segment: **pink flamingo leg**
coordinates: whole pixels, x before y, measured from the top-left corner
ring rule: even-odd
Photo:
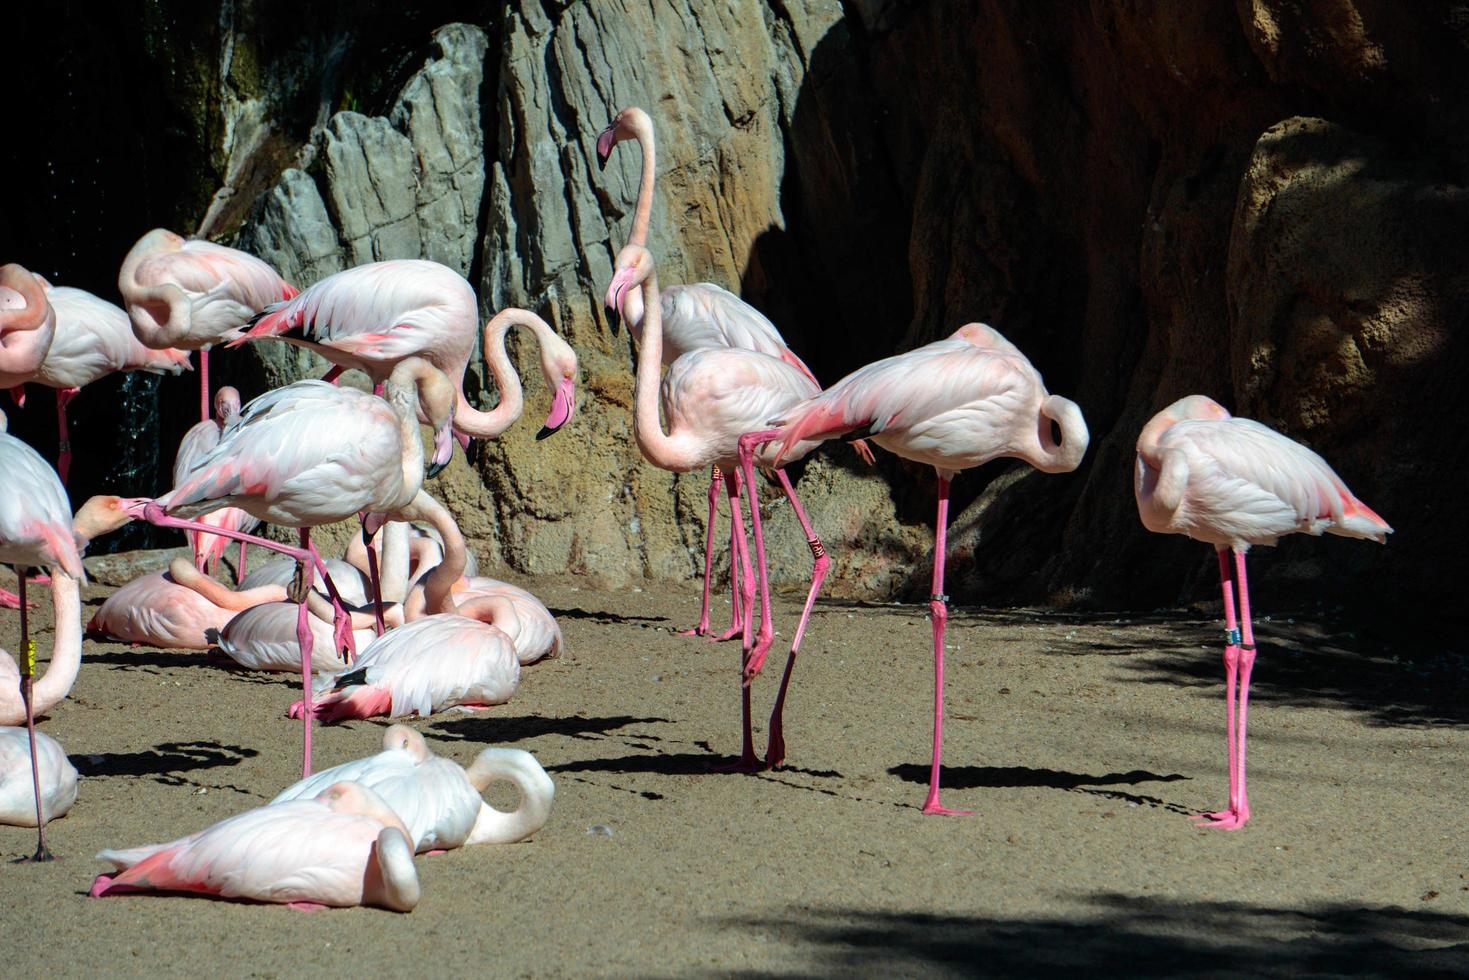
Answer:
[[[1238,750],[1238,798],[1235,808],[1236,823],[1234,829],[1243,825],[1251,818],[1246,787],[1246,750],[1248,694],[1252,670],[1256,655],[1246,576],[1246,553],[1237,550],[1235,557],[1239,595],[1239,611],[1242,634],[1239,686]]]
[[[719,497],[722,483],[722,475],[718,467],[713,467],[708,495],[709,512],[706,530],[706,545],[701,610],[700,618],[697,625],[692,629],[680,632],[680,636],[707,636],[710,631],[709,615],[710,587],[715,532]]]
[[[830,560],[821,541],[808,520],[784,469],[777,469],[777,474],[807,537],[814,559],[812,579],[807,598],[792,644],[772,712],[766,757],[767,767],[774,768],[783,764],[785,757],[785,745],[783,735],[783,710],[794,665],[815,600],[829,568]]]
[[[731,619],[729,628],[717,636],[708,637],[709,642],[724,642],[743,635],[745,631],[742,595],[742,583],[737,556],[744,543],[743,524],[736,524],[732,519],[730,533],[730,569]]]
[[[212,417],[209,378],[209,351],[207,347],[199,350],[201,420],[207,421]]]
[[[741,651],[742,751],[739,760],[732,764],[718,767],[716,771],[727,772],[758,772],[764,767],[756,756],[753,747],[751,704],[751,692],[742,675],[746,657],[745,652],[752,626],[754,578],[745,544],[740,498],[741,477],[737,470],[729,474],[726,483],[731,509],[735,543],[735,553],[731,559],[744,569],[740,587],[744,590],[744,635],[746,639]]]
[[[1194,815],[1192,819],[1206,826],[1227,827],[1235,821],[1238,808],[1240,766],[1238,752],[1236,710],[1240,655],[1238,624],[1236,619],[1235,588],[1236,577],[1230,552],[1219,548],[1218,555],[1222,585],[1226,643],[1224,653],[1226,692],[1226,732],[1229,788],[1227,809]]]
[[[366,550],[370,581],[374,606],[375,622],[375,631],[380,637],[385,631],[384,605],[381,591],[380,576],[377,555],[370,542],[364,538],[364,542],[367,546]]]
[[[319,380],[335,385],[339,385],[339,379],[345,368],[339,365],[335,365]]]
[[[355,660],[356,650],[350,617],[346,611],[346,605],[328,572],[324,563],[314,546],[310,544],[308,534],[307,547],[311,555],[314,567],[318,570],[326,589],[333,608],[334,626],[334,644],[336,651],[343,653],[348,664]]]
[[[761,609],[761,623],[753,645],[749,641],[748,629],[744,643],[746,650],[743,669],[744,683],[747,687],[755,675],[759,673],[773,639],[773,628],[764,542],[752,461],[743,462],[745,482],[751,488],[750,495],[751,526],[755,544],[756,560]],[[740,442],[743,449],[744,436]]]
[[[33,656],[30,652],[27,605],[25,600],[26,584],[24,569],[18,571],[18,587],[21,634],[20,664],[21,670],[21,693],[26,713],[26,723],[30,754],[34,796],[36,807],[38,835],[37,851],[24,863],[51,861],[53,857],[45,843],[43,818],[33,705]]]
[[[935,678],[933,754],[929,792],[923,808],[923,814],[952,815],[971,815],[973,811],[952,810],[939,805],[943,721],[944,639],[947,616],[946,597],[943,592],[947,522],[950,480],[941,474],[938,481],[938,506],[935,551],[930,608],[934,640]]]
[[[67,482],[72,456],[66,413],[66,406],[79,392],[80,388],[57,389],[55,394],[57,411],[59,440],[58,447],[58,472],[64,487]]]
[[[314,710],[312,683],[312,660],[314,641],[309,625],[306,598],[313,584],[313,563],[308,559],[298,563],[299,589],[298,604],[297,636],[301,657],[303,695],[301,703],[301,716],[303,720],[303,778],[311,774],[312,764],[312,733]],[[303,528],[298,532],[301,546],[309,555],[314,553],[309,536],[309,528]]]
[[[239,542],[239,558],[236,571],[236,585],[238,586],[243,580],[246,574],[245,570],[246,566],[247,544],[244,542]]]

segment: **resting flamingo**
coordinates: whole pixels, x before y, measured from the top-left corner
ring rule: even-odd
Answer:
[[[59,743],[45,733],[21,727],[0,726],[0,823],[25,827],[37,826],[37,820],[47,823],[65,814],[76,801],[79,775]],[[37,754],[34,770],[31,749],[32,736]],[[40,787],[40,804],[36,798],[36,786]]]
[[[23,384],[32,378],[44,362],[54,338],[56,323],[54,311],[45,298],[43,289],[34,276],[22,266],[13,263],[0,266],[0,388],[10,389],[12,395],[18,402],[23,400]],[[18,595],[0,588],[0,607],[16,608],[19,602]]]
[[[175,459],[173,473],[175,483],[179,482],[197,459],[216,445],[221,431],[240,413],[241,403],[239,392],[231,386],[223,386],[214,395],[214,417],[197,423],[186,432],[181,441]],[[218,536],[190,531],[186,534],[194,554],[196,567],[213,573],[228,541]],[[253,532],[260,522],[239,508],[223,508],[200,517],[200,523],[227,527],[247,533]],[[242,542],[239,549],[239,559],[235,574],[237,585],[244,580],[247,548]]]
[[[264,261],[245,252],[203,240],[189,240],[162,228],[152,230],[137,241],[122,263],[117,284],[138,341],[153,349],[175,348],[200,351],[200,419],[208,420],[210,408],[208,350],[271,303],[291,299],[298,292]]]
[[[935,677],[933,756],[925,814],[958,814],[939,804],[942,727],[944,640],[948,598],[942,590],[950,482],[958,472],[1003,457],[1018,458],[1049,474],[1075,471],[1083,457],[1090,438],[1081,411],[1074,402],[1048,393],[1038,372],[1009,342],[988,326],[971,323],[948,338],[861,368],[815,397],[774,417],[779,428],[741,437],[742,464],[749,471],[753,449],[775,440],[777,465],[792,450],[800,452],[813,441],[852,434],[870,435],[878,445],[902,457],[933,466],[938,475],[938,503],[930,610],[934,641]],[[792,650],[771,722],[770,750],[777,759],[784,753],[781,709],[796,654]],[[755,514],[755,538],[763,592],[766,588],[762,540]],[[764,659],[753,654],[746,674],[758,672]],[[1059,428],[1059,444],[1052,433],[1052,422]]]
[[[359,783],[375,791],[403,819],[417,852],[440,851],[478,844],[510,844],[528,839],[548,822],[554,795],[554,783],[532,754],[519,749],[489,748],[482,750],[467,770],[451,760],[433,755],[421,733],[400,723],[383,730],[382,752],[322,771],[287,788],[271,800],[272,805],[313,796],[332,783],[343,780]],[[511,781],[520,793],[518,808],[506,814],[483,801],[482,793],[497,780]]]
[[[660,418],[658,393],[662,350],[661,305],[652,255],[642,246],[628,245],[622,250],[607,298],[608,306],[620,307],[623,291],[642,287],[647,314],[637,360],[635,438],[645,457],[657,467],[679,473],[716,465],[729,472],[728,490],[735,533],[735,549],[742,571],[743,630],[746,652],[750,649],[755,586],[745,545],[740,506],[741,477],[737,469],[739,436],[820,392],[818,385],[788,362],[756,352],[730,348],[705,349],[689,352],[674,362],[662,384],[662,408],[670,429],[665,433]],[[792,647],[799,648],[816,597],[830,562],[798,499],[791,482],[779,463],[762,457],[761,466],[772,465],[805,533],[814,558],[811,584]],[[753,752],[748,683],[742,683],[742,749],[740,758],[730,769],[753,772],[763,767]],[[757,647],[768,646],[774,636],[769,601],[762,604],[760,627],[754,641]],[[814,441],[791,447],[786,459],[793,462],[818,444]],[[754,485],[749,479],[752,515],[758,508]]]
[[[421,358],[406,358],[397,365],[387,381],[387,399],[317,381],[303,381],[274,390],[249,402],[212,451],[201,457],[174,488],[144,508],[141,515],[155,524],[209,531],[287,553],[302,564],[301,581],[292,587],[292,597],[299,602],[298,627],[305,703],[303,769],[309,774],[310,761],[312,636],[305,599],[319,557],[310,545],[309,528],[366,513],[374,531],[382,519],[426,519],[446,534],[459,532],[447,510],[422,491],[424,455],[416,417],[421,406],[435,431],[432,475],[446,465],[452,448],[453,389],[441,373]],[[180,519],[235,505],[263,521],[300,529],[300,549],[291,549],[235,532]],[[344,616],[338,623],[343,643],[349,624]],[[328,579],[334,602],[341,603]]]
[[[0,527],[0,562],[19,566],[21,654],[19,665],[0,649],[0,726],[25,725],[32,768],[32,798],[37,804],[38,847],[32,860],[50,860],[44,837],[45,819],[40,809],[46,797],[41,789],[40,756],[34,742],[36,716],[43,715],[67,696],[76,678],[81,659],[80,582],[83,576],[79,550],[93,537],[128,523],[127,502],[115,497],[93,497],[72,517],[67,511],[64,491],[56,474],[34,450],[5,432],[6,417],[0,412]],[[40,565],[49,569],[54,616],[53,649],[45,674],[35,679],[35,646],[29,635],[23,568]]]
[[[505,349],[505,335],[512,325],[529,328],[539,344],[541,369],[553,401],[540,436],[547,436],[564,426],[574,413],[577,360],[574,350],[534,312],[512,308],[501,311],[484,326],[483,349],[501,400],[494,410],[482,413],[469,404],[463,393],[463,378],[473,352],[479,308],[471,285],[455,271],[433,261],[404,259],[365,264],[325,277],[292,300],[272,305],[230,344],[262,339],[277,339],[312,350],[336,365],[327,380],[348,369],[361,369],[380,384],[402,358],[419,355],[444,372],[456,389],[454,429],[466,446],[469,438],[496,438],[518,419],[524,407],[520,378]]]
[[[176,375],[189,368],[187,352],[173,349],[152,350],[136,340],[124,310],[82,289],[53,286],[40,275],[35,276],[54,312],[56,324],[55,336],[45,359],[29,381],[55,389],[59,439],[58,471],[64,486],[67,481],[72,457],[66,407],[80,392],[81,388],[112,373],[140,371]],[[18,404],[24,404],[23,388],[11,390]]]
[[[337,782],[313,798],[254,808],[226,819],[192,835],[164,844],[99,852],[98,859],[111,863],[119,874],[98,876],[89,893],[95,897],[146,891],[185,892],[266,902],[344,907],[370,905],[397,911],[412,911],[420,897],[410,834],[399,816],[371,789],[354,782]]]
[[[1233,831],[1250,820],[1245,773],[1248,690],[1256,654],[1246,576],[1246,553],[1251,545],[1274,545],[1279,537],[1288,533],[1331,534],[1384,542],[1393,529],[1354,495],[1320,455],[1253,420],[1234,417],[1207,396],[1191,395],[1177,401],[1153,417],[1137,439],[1134,491],[1143,526],[1154,532],[1181,534],[1213,546],[1217,552],[1223,590],[1229,791],[1227,809],[1193,817],[1207,825]]]
[[[252,606],[233,615],[223,627],[207,629],[204,636],[207,642],[241,667],[252,670],[297,673],[302,669],[297,633],[298,611],[296,603],[285,601],[273,601]],[[311,667],[315,674],[337,674],[349,669],[349,663],[336,648],[333,625],[334,609],[314,590],[307,595],[308,625],[313,634]],[[365,649],[377,636],[371,614],[350,611],[352,650]]]
[[[478,598],[500,597],[506,600],[504,604],[486,607],[490,623],[508,634],[513,642],[518,660],[523,666],[558,657],[564,650],[564,640],[558,623],[548,608],[533,594],[524,589],[505,582],[482,576],[467,576],[453,586],[453,597],[457,606]],[[422,589],[415,588],[405,604],[405,614],[411,619],[423,605]]]
[[[819,388],[819,383],[804,362],[786,344],[776,327],[757,309],[713,282],[666,286],[660,296],[663,333],[663,364],[671,366],[680,356],[695,350],[727,348],[756,351],[786,361]],[[636,106],[623,109],[599,136],[596,147],[599,167],[604,168],[614,147],[622,141],[635,140],[641,149],[641,177],[629,244],[646,247],[656,178],[656,156],[653,124],[647,113]],[[701,612],[697,625],[683,635],[710,635],[709,608],[714,539],[722,472],[716,465],[711,471]],[[614,309],[627,323],[635,339],[641,344],[645,314],[643,298],[639,290],[628,290],[621,309]],[[731,567],[732,623],[727,631],[714,639],[726,640],[742,632],[740,594],[735,556],[739,547],[733,540],[734,523],[731,527]],[[874,460],[866,443],[858,439],[853,446],[869,464]]]
[[[364,650],[347,673],[319,677],[314,688],[323,694],[318,706],[324,722],[351,718],[425,716],[452,706],[478,707],[504,703],[513,695],[519,684],[520,665],[511,636],[490,623],[515,615],[503,595],[479,597],[456,604],[452,590],[463,574],[466,550],[461,534],[453,525],[439,528],[445,542],[445,559],[424,577],[422,607],[427,613],[381,635]],[[290,709],[293,717],[307,708],[300,701]]]
[[[86,626],[87,636],[164,649],[208,649],[210,645],[206,635],[209,631],[221,629],[238,613],[264,603],[283,602],[287,597],[287,588],[275,584],[246,590],[232,590],[201,572],[183,558],[174,558],[167,570],[138,577],[124,585],[106,599]]]

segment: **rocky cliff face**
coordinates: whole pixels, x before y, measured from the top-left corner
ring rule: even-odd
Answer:
[[[1213,592],[1207,548],[1144,533],[1131,503],[1132,442],[1146,417],[1181,394],[1202,391],[1317,448],[1398,531],[1387,548],[1338,540],[1289,541],[1256,563],[1255,585],[1283,602],[1382,603],[1442,620],[1462,533],[1437,526],[1439,503],[1461,475],[1466,278],[1463,268],[1469,6],[1357,0],[1260,0],[1145,8],[1117,0],[1058,6],[999,0],[938,4],[682,0],[420,6],[367,20],[392,25],[393,63],[370,71],[373,30],[316,25],[292,49],[212,68],[203,121],[214,179],[231,193],[190,197],[207,231],[236,235],[301,285],[357,262],[390,257],[434,257],[471,277],[486,313],[510,304],[537,309],[578,347],[583,367],[578,419],[556,440],[533,443],[534,418],[454,467],[441,489],[489,558],[522,571],[594,573],[609,582],[694,576],[703,540],[705,475],[670,476],[641,462],[631,443],[632,345],[599,308],[615,250],[627,232],[637,180],[636,152],[620,149],[603,173],[592,164],[594,138],[620,106],[643,105],[658,123],[660,166],[652,239],[665,283],[706,279],[732,286],[767,311],[824,380],[977,319],[1000,327],[1087,416],[1094,446],[1080,472],[1058,478],[999,463],[959,480],[951,541],[954,592],[966,600],[1155,605]],[[834,592],[922,592],[933,509],[932,474],[888,457],[872,472],[838,446],[809,460],[798,486],[835,557]],[[810,561],[791,515],[767,498],[778,581],[800,580]],[[303,354],[261,347],[261,379],[277,382],[317,368]],[[240,3],[210,44],[260,51],[239,39],[270,3]],[[527,415],[545,408],[547,393],[530,369]],[[487,408],[496,395],[479,373],[470,396]]]

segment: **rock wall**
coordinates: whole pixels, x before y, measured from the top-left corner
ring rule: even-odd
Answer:
[[[1189,4],[970,2],[687,0],[531,1],[363,10],[366,26],[335,30],[326,16],[294,48],[202,75],[241,78],[188,132],[212,133],[208,156],[226,197],[192,194],[211,229],[261,253],[302,285],[360,260],[431,256],[468,274],[487,314],[507,304],[538,309],[582,355],[581,406],[569,431],[537,445],[533,418],[453,467],[439,487],[488,558],[521,571],[593,574],[610,583],[695,576],[703,540],[706,476],[671,476],[640,462],[630,439],[633,349],[599,308],[614,253],[630,222],[639,161],[628,146],[600,173],[593,164],[594,138],[620,106],[641,104],[659,123],[659,188],[651,236],[664,282],[707,279],[733,286],[766,311],[824,379],[981,319],[1001,328],[1088,415],[1093,447],[1079,472],[1058,478],[999,463],[957,481],[950,590],[967,602],[1052,601],[1145,608],[1215,594],[1208,548],[1143,532],[1131,501],[1132,446],[1143,421],[1178,395],[1202,391],[1317,448],[1398,531],[1386,548],[1340,539],[1289,541],[1255,561],[1253,581],[1270,606],[1317,601],[1449,629],[1459,621],[1444,572],[1466,542],[1438,521],[1439,503],[1461,475],[1467,288],[1462,259],[1469,73],[1469,6],[1365,0],[1259,0]],[[833,593],[918,595],[926,589],[933,475],[889,457],[870,472],[839,446],[806,463],[798,486],[834,555]],[[794,584],[810,566],[802,536],[767,487],[777,581]],[[253,379],[272,383],[318,369],[304,354],[266,347]],[[273,5],[240,0],[220,46]],[[274,135],[246,168],[239,155],[261,140],[215,138],[264,128]],[[375,45],[391,33],[395,58],[367,72]],[[527,414],[545,409],[546,393],[530,369]],[[469,395],[487,408],[496,395],[478,371]]]

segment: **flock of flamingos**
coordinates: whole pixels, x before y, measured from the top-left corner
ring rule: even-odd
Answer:
[[[547,822],[554,786],[534,758],[521,750],[486,749],[468,769],[433,755],[415,729],[388,727],[380,754],[311,775],[312,720],[420,715],[505,702],[515,693],[522,665],[557,655],[562,639],[552,614],[528,592],[479,575],[452,515],[423,488],[461,443],[500,435],[522,414],[522,387],[504,346],[510,326],[532,330],[552,403],[542,435],[563,427],[575,413],[576,353],[535,313],[506,309],[484,325],[483,351],[501,397],[492,412],[472,408],[461,388],[479,330],[477,297],[460,274],[428,260],[387,260],[342,271],[298,292],[263,261],[236,250],[156,229],[142,238],[123,261],[118,283],[125,310],[81,290],[54,286],[14,264],[0,268],[0,384],[21,400],[29,382],[55,388],[62,442],[58,470],[0,426],[0,560],[18,568],[19,592],[0,595],[21,617],[20,663],[0,654],[0,817],[0,822],[38,827],[37,859],[48,857],[43,827],[75,802],[78,773],[34,720],[66,697],[81,665],[80,555],[89,539],[137,518],[187,531],[196,557],[134,581],[107,599],[87,632],[161,647],[217,648],[245,668],[302,673],[302,697],[288,712],[303,721],[303,779],[270,803],[168,843],[101,852],[116,871],[97,877],[93,895],[138,891],[190,892],[274,902],[412,909],[420,897],[413,855],[471,844],[525,840]],[[1048,390],[1023,354],[991,327],[969,323],[947,338],[864,367],[824,390],[767,319],[725,289],[706,283],[660,288],[647,242],[655,179],[654,127],[642,109],[627,108],[601,133],[595,149],[603,165],[620,141],[641,145],[642,171],[630,240],[618,255],[605,304],[628,323],[637,341],[635,439],[650,463],[676,473],[712,469],[703,604],[694,634],[709,635],[709,584],[720,486],[731,502],[732,624],[717,638],[743,640],[742,753],[731,769],[751,772],[784,763],[782,713],[795,659],[830,561],[783,468],[830,438],[845,438],[870,460],[866,442],[937,470],[938,497],[931,605],[935,673],[932,771],[923,813],[956,814],[939,803],[945,622],[944,553],[950,481],[961,471],[1000,457],[1018,458],[1049,474],[1076,470],[1089,443],[1081,408]],[[1245,774],[1247,694],[1255,655],[1244,561],[1248,548],[1296,531],[1383,540],[1392,528],[1355,497],[1318,454],[1198,394],[1160,411],[1138,436],[1134,491],[1141,520],[1153,532],[1185,534],[1218,550],[1224,603],[1229,805],[1194,819],[1229,830],[1250,819]],[[80,387],[114,370],[181,371],[200,350],[201,419],[179,446],[172,490],[154,499],[95,496],[72,515],[63,483],[69,461],[64,406]],[[775,475],[807,536],[813,557],[810,587],[775,700],[764,759],[752,747],[750,686],[774,640],[759,507],[749,507],[754,563],[743,526],[742,490],[754,497],[756,467]],[[289,384],[245,403],[227,386],[210,398],[207,349],[272,339],[312,349],[335,365],[326,378]],[[54,645],[46,673],[37,679],[25,592],[30,568],[47,571],[55,614]],[[310,528],[356,517],[363,528],[342,559],[323,559],[310,542]],[[481,794],[494,779],[513,780],[522,796],[513,814],[490,807]],[[209,575],[230,540],[241,542],[235,589]],[[300,529],[297,548],[249,535],[261,521]],[[284,558],[243,575],[245,541],[283,553]],[[350,368],[367,373],[375,394],[334,384]],[[431,454],[420,437],[421,421],[434,430]]]

